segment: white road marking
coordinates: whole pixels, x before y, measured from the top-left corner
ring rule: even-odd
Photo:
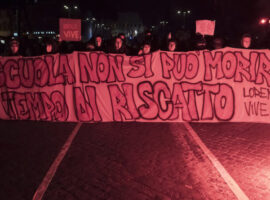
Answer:
[[[62,146],[61,150],[57,156],[53,163],[50,167],[42,181],[35,193],[33,197],[33,200],[41,200],[46,191],[48,187],[58,168],[66,154],[70,147],[80,128],[82,124],[83,123],[78,123],[75,127],[70,135],[63,146]]]
[[[230,175],[227,171],[214,155],[206,146],[202,141],[198,135],[193,129],[188,122],[184,122],[184,124],[186,128],[196,142],[207,156],[212,163],[220,174],[224,180],[230,188],[235,195],[239,200],[249,200],[249,199],[236,182]]]

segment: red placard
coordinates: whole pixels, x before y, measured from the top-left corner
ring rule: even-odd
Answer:
[[[207,20],[197,20],[196,23],[196,33],[200,33],[202,35],[208,35],[212,36],[214,35],[215,27],[215,21]]]
[[[72,19],[60,18],[59,21],[59,26],[60,30],[59,31],[61,40],[66,41],[80,41],[81,39],[81,19]]]

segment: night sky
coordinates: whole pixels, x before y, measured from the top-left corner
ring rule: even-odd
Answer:
[[[185,0],[165,0],[161,1],[155,0],[89,0],[37,0],[40,3],[50,3],[58,7],[66,3],[71,4],[78,4],[82,12],[90,11],[98,18],[116,18],[117,12],[129,12],[127,11],[138,12],[145,20],[150,19],[169,18],[172,12],[181,9],[189,9],[193,11],[192,14],[197,18],[201,18],[205,17],[211,18],[215,18],[218,13],[222,12],[233,17],[237,20],[249,20],[253,18],[264,17],[262,16],[270,17],[266,14],[270,15],[270,0]],[[1,0],[1,6],[4,7],[7,5],[22,4],[26,2],[30,3],[36,1],[34,0]]]
[[[108,19],[117,20],[117,13],[124,12],[135,12],[139,14],[145,25],[149,26],[158,24],[161,20],[172,21],[176,16],[176,10],[191,10],[192,18],[193,22],[197,19],[213,19],[217,20],[217,25],[224,29],[227,29],[227,32],[236,30],[238,26],[242,26],[244,29],[248,29],[253,26],[253,27],[258,26],[258,22],[261,17],[270,17],[270,4],[269,0],[185,0],[187,1],[179,0],[166,0],[162,1],[154,0],[90,0],[37,0],[41,4],[49,4],[56,9],[50,11],[50,15],[55,15],[59,17],[65,17],[59,15],[59,9],[64,14],[63,7],[64,4],[77,5],[79,6],[80,12],[82,17],[87,17],[87,13],[91,12],[93,16],[97,18],[97,20],[104,19]],[[30,3],[36,0],[2,0],[1,2],[3,7],[7,5],[12,5],[24,2]]]

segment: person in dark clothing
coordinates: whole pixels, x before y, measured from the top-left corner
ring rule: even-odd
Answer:
[[[19,49],[19,45],[20,45],[18,40],[14,39],[12,39],[9,43],[9,44],[6,54],[5,52],[5,56],[20,56]]]
[[[241,39],[241,48],[250,49],[252,45],[252,38],[250,34],[244,34]]]
[[[95,51],[105,51],[103,39],[101,35],[99,35],[95,37]]]
[[[145,43],[143,44],[141,49],[139,50],[138,55],[146,55],[151,53],[152,52],[151,43],[149,41],[145,41],[147,42],[143,42]]]
[[[121,54],[125,54],[127,53],[124,44],[123,46],[123,41],[120,37],[116,37],[114,40],[113,46],[110,52],[110,53]]]
[[[224,42],[223,38],[219,37],[215,37],[213,40],[212,45],[212,49],[220,49],[224,47]]]
[[[94,42],[90,40],[90,41],[87,42],[85,47],[86,49],[86,51],[95,51],[95,46]]]
[[[119,37],[121,38],[124,43],[125,43],[126,39],[125,34],[123,33],[119,33],[118,36]]]
[[[128,55],[131,55],[132,53],[132,52],[136,51],[137,54],[137,51],[129,44],[127,43],[131,41],[127,40],[127,39],[124,33],[119,33],[117,37],[120,37],[122,39],[123,43],[123,48],[125,49],[125,53]]]
[[[207,49],[207,43],[205,39],[202,35],[196,35],[195,42],[195,50],[203,50]]]
[[[177,41],[172,39],[170,39],[167,43],[167,49],[165,50],[170,51],[177,51],[177,47],[178,49],[177,45]]]
[[[45,44],[45,53],[43,54],[55,54],[56,52],[56,50],[55,45],[53,41],[46,41]]]

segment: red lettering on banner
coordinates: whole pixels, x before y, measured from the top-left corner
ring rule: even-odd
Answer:
[[[223,55],[222,64],[222,70],[224,74],[225,78],[230,79],[234,77],[237,66],[237,59],[235,55],[234,56],[233,52],[227,52]]]
[[[74,93],[74,103],[75,113],[77,117],[78,120],[84,122],[92,122],[90,121],[98,122],[102,120],[102,119],[99,112],[96,100],[96,94],[95,87],[89,86],[88,85],[85,89],[86,93],[85,95],[80,87],[76,87],[73,89]],[[87,100],[86,98],[87,96]]]
[[[260,53],[259,58],[260,58],[259,62],[259,66],[256,79],[256,84],[262,84],[263,82],[263,78],[265,79],[268,87],[270,86],[270,72],[269,74],[270,68],[270,61],[266,55],[264,54],[266,53]]]
[[[152,65],[151,61],[152,57],[152,54],[147,54],[149,55],[139,56],[131,56],[129,60],[129,64],[133,67],[132,68],[127,74],[128,77],[133,78],[137,78],[142,77],[149,78],[153,76],[154,75],[152,69]]]
[[[173,74],[176,80],[180,80],[184,77],[186,70],[187,56],[184,54],[178,55],[180,54],[174,54],[174,62],[176,65],[173,69]]]
[[[249,60],[243,56],[241,52],[235,52],[235,53],[237,60],[237,65],[235,75],[235,79],[233,79],[237,82],[242,82],[243,80],[242,76],[244,76],[247,81],[250,81],[251,78],[250,67],[251,64]]]
[[[185,121],[191,121],[191,118],[187,101],[183,91],[182,86],[181,84],[176,83],[173,85],[172,100],[174,107],[173,112],[171,117],[172,121],[174,119],[178,119],[179,117],[179,109],[182,109],[182,119]]]
[[[68,112],[68,108],[63,95],[58,91],[53,91],[50,96],[45,93],[35,93],[33,98],[31,93],[6,92],[1,94],[1,102],[7,115],[12,119],[19,119],[24,120],[28,119],[33,120],[37,120],[60,121],[66,121],[68,117],[69,113]]]
[[[116,81],[116,77],[121,83],[121,81],[125,81],[125,80],[122,67],[123,61],[123,57],[118,55],[119,56],[110,56],[112,55],[107,56],[103,53],[100,54],[96,53],[91,53],[87,54],[89,55],[88,57],[86,53],[80,53],[78,54],[80,73],[80,80],[82,83],[93,82],[99,83],[100,82],[112,82]]]
[[[191,79],[195,78],[198,72],[199,68],[199,62],[197,56],[195,54],[189,53],[191,54],[187,54],[187,58],[186,71],[185,76],[187,79]]]
[[[19,66],[15,60],[8,60],[4,65],[4,72],[6,76],[6,87],[14,89],[19,88],[20,84],[20,79],[18,73]]]
[[[0,63],[0,87],[3,87],[5,85],[6,81],[6,79],[5,74],[3,70],[3,66],[1,62]]]
[[[38,58],[34,60],[34,70],[35,68],[34,75],[34,80],[36,85],[40,87],[43,87],[47,85],[48,84],[49,76],[49,71],[48,67],[46,63],[43,59],[39,58]]]
[[[201,82],[197,83],[192,83],[185,82],[181,83],[184,92],[188,92],[188,107],[190,115],[192,120],[199,120],[197,107],[196,100],[195,92],[198,92],[202,90],[202,84]]]
[[[122,92],[121,91],[118,85],[109,85],[108,88],[110,94],[112,107],[113,109],[113,115],[114,121],[122,121],[122,115],[125,119],[126,120],[132,120],[133,118],[132,114],[129,110],[126,97],[124,93]],[[135,104],[134,105],[135,107]]]
[[[63,54],[64,55],[60,55],[59,60],[59,66],[58,73],[63,76],[64,76],[67,81],[68,84],[72,84],[75,83],[75,78],[70,66],[67,55]],[[52,73],[51,75],[53,75]]]
[[[108,56],[109,60],[109,72],[108,82],[115,82],[117,77],[117,81],[119,82],[123,82],[125,81],[125,77],[124,76],[122,67],[123,63],[123,57],[121,56],[110,56],[110,55]]]
[[[171,72],[173,73],[174,77],[176,80],[180,80],[183,78],[192,79],[196,77],[198,73],[199,67],[199,61],[196,55],[192,53],[184,54],[174,54],[173,58],[170,57],[167,53],[163,52],[160,55],[162,68],[162,72],[163,78],[170,79],[171,77]]]
[[[17,114],[17,118],[23,120],[29,119],[29,112],[26,101],[25,95],[22,93],[14,93],[14,101],[16,109]]]
[[[235,98],[234,93],[232,87],[226,84],[220,84],[219,91],[220,92],[215,95],[214,107],[215,113],[215,115],[219,121],[227,121],[231,119],[233,117],[235,109]]]
[[[216,51],[213,58],[212,53],[213,52],[206,51],[202,54],[204,55],[205,67],[205,71],[204,80],[207,81],[211,81],[212,79],[212,73],[211,68],[216,68],[216,78],[219,79],[223,78],[222,65],[222,59],[223,53],[221,52]]]
[[[214,117],[214,110],[212,100],[212,95],[215,95],[219,93],[220,92],[219,89],[220,89],[218,84],[212,85],[203,84],[203,90],[201,94],[203,94],[203,107],[201,119],[204,120],[212,120]]]
[[[41,97],[40,93],[33,93],[35,94],[30,93],[26,93],[25,95],[28,108],[29,109],[30,119],[35,120],[43,120],[47,119],[44,108],[43,103],[42,97]]]
[[[158,117],[158,113],[159,109],[158,106],[154,100],[153,95],[153,88],[151,83],[147,81],[139,83],[137,87],[138,93],[139,96],[144,103],[145,104],[140,105],[138,109],[141,117],[144,119],[155,119]]]
[[[171,100],[171,93],[169,88],[166,83],[162,82],[156,82],[154,85],[154,96],[155,102],[158,102],[159,110],[159,115],[160,119],[165,120],[169,119],[169,118],[172,114],[173,108],[173,104]]]
[[[31,59],[20,59],[18,60],[19,68],[19,74],[21,82],[21,85],[24,87],[29,88],[33,87],[34,79],[34,71],[33,60]]]

